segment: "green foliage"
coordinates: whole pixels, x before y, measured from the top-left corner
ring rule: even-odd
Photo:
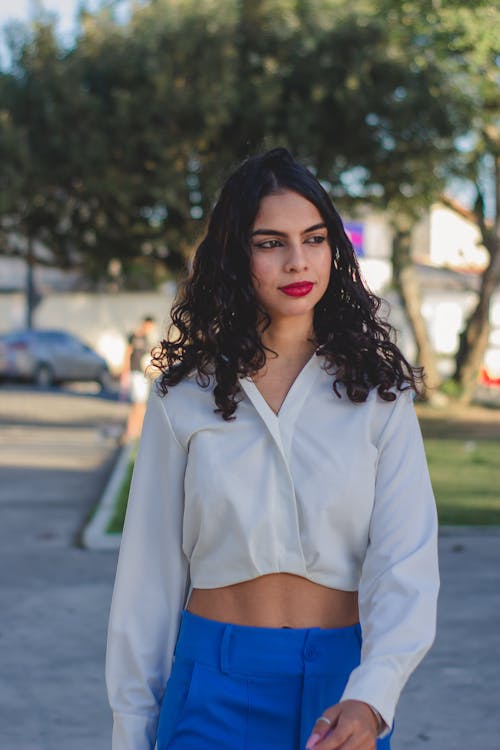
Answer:
[[[456,120],[463,135],[470,136],[457,151],[453,166],[454,173],[466,177],[479,186],[482,181],[479,173],[484,167],[483,158],[486,154],[495,155],[500,154],[500,119],[499,66],[500,8],[496,4],[482,0],[472,3],[461,0],[449,0],[399,3],[395,0],[381,0],[381,6],[402,45],[415,49],[419,47],[420,51],[412,64],[424,69],[434,65],[441,71],[447,86],[447,117]]]
[[[455,379],[450,378],[441,383],[440,389],[444,394],[454,399],[458,398],[461,394],[461,389],[459,384]]]
[[[159,0],[135,4],[128,23],[118,24],[110,7],[93,14],[82,10],[78,36],[72,49],[64,49],[56,38],[51,18],[42,18],[11,35],[13,69],[0,74],[0,206],[3,235],[1,253],[22,252],[12,241],[12,231],[42,241],[51,251],[45,262],[84,268],[93,279],[106,276],[109,262],[118,257],[126,264],[138,258],[155,269],[165,267],[175,274],[184,266],[225,174],[239,158],[257,149],[283,143],[308,162],[341,202],[354,202],[364,197],[392,212],[414,218],[437,197],[450,173],[469,174],[474,154],[456,154],[455,137],[476,126],[479,109],[488,120],[476,142],[484,142],[495,120],[495,69],[490,56],[499,12],[485,4],[353,0]]]
[[[127,26],[120,26],[106,13],[82,15],[82,29],[74,48],[65,52],[57,47],[51,22],[35,24],[17,44],[13,72],[2,74],[1,105],[4,114],[0,145],[2,164],[2,205],[4,220],[3,252],[18,252],[9,242],[13,232],[43,242],[52,252],[46,260],[60,266],[83,265],[89,277],[105,276],[110,260],[141,257],[153,266],[165,266],[175,272],[182,268],[193,241],[200,231],[199,222],[211,204],[208,192],[202,189],[198,151],[204,149],[225,118],[224,102],[234,89],[231,61],[230,26],[220,30],[207,14],[212,13],[212,3],[197,4],[196,9],[168,3],[138,9]],[[211,22],[218,44],[204,44]]]

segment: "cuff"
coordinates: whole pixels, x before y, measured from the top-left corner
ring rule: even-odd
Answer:
[[[113,723],[112,750],[153,750],[155,746],[157,730],[158,716],[134,714],[128,714],[113,712]]]
[[[382,729],[379,737],[385,737],[391,731],[394,718],[395,708],[400,695],[399,684],[395,685],[395,677],[393,671],[383,667],[368,669],[361,666],[352,671],[342,696],[340,700],[358,700],[366,703],[380,715],[382,722]]]
[[[378,710],[371,704],[367,704],[370,708],[374,714],[377,720],[377,737],[382,738],[386,736],[390,732],[390,728],[386,724],[384,720]]]

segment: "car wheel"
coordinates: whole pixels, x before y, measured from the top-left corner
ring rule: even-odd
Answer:
[[[35,374],[35,382],[38,387],[43,388],[48,388],[52,386],[54,382],[54,374],[52,368],[48,364],[42,363],[38,365]]]

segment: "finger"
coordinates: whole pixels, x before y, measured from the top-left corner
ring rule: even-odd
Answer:
[[[316,745],[315,750],[375,750],[376,746],[376,740],[370,732],[362,728],[356,729],[349,723],[341,727],[339,726],[332,732],[328,734]]]
[[[313,750],[340,750],[341,747],[344,750],[345,743],[353,736],[353,730],[351,724],[348,722],[343,722],[340,720],[335,727],[331,728],[321,739],[315,746]]]
[[[344,743],[338,747],[338,750],[375,750],[375,744],[367,744],[362,741],[358,741],[358,739],[352,736]],[[331,750],[331,748],[327,745],[325,745],[325,750]],[[337,746],[334,746],[336,750],[337,750]],[[320,746],[318,745],[318,750],[319,750]],[[324,742],[321,744],[325,744]]]
[[[338,720],[339,710],[336,706],[327,710],[317,719],[313,728],[310,736],[305,746],[305,750],[313,750],[322,739],[336,724]]]

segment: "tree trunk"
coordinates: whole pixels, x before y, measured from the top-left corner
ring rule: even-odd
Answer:
[[[421,312],[421,301],[420,286],[415,267],[411,257],[411,228],[396,227],[394,233],[392,247],[392,262],[394,282],[399,293],[414,337],[417,349],[417,359],[420,366],[424,367],[427,387],[432,390],[436,389],[441,383],[441,378],[437,369],[435,353],[431,345],[426,324]]]
[[[472,400],[479,370],[483,362],[489,339],[490,327],[489,313],[491,299],[500,278],[500,156],[495,159],[496,195],[496,215],[494,231],[486,235],[487,231],[484,220],[479,221],[484,243],[490,254],[490,261],[482,276],[477,305],[469,318],[463,331],[460,336],[459,346],[456,358],[456,367],[453,379],[460,385],[460,403],[469,404]]]
[[[456,366],[454,378],[460,387],[460,403],[469,404],[472,400],[479,370],[483,362],[488,343],[490,330],[489,315],[490,301],[495,288],[495,258],[491,257],[489,264],[482,277],[478,302],[476,307],[467,321],[466,325],[460,336],[458,349],[456,357]]]

